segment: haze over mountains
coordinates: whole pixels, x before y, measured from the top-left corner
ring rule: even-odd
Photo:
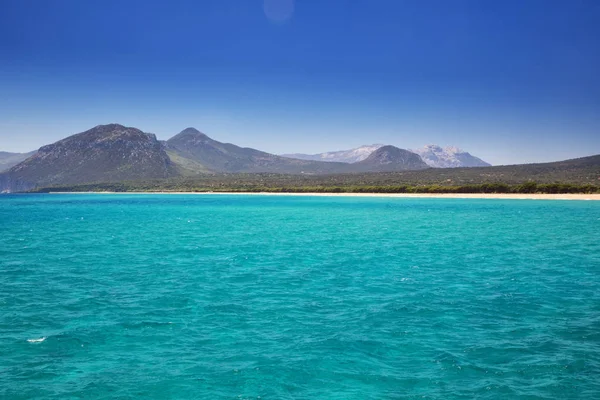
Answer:
[[[303,173],[333,173],[346,171],[347,164],[337,163],[332,164],[303,160],[291,159],[275,155],[250,148],[244,148],[228,143],[224,143],[214,140],[194,128],[188,128],[165,142],[166,149],[173,162],[178,165],[181,174],[190,175],[209,172],[226,173],[258,173],[262,172],[298,174]]]
[[[438,146],[428,146],[415,152],[388,145],[372,145],[346,151],[325,153],[329,156],[318,156],[326,161],[285,157],[217,141],[194,128],[188,128],[166,141],[159,141],[154,134],[144,132],[138,129],[117,124],[98,125],[87,131],[73,135],[28,154],[4,156],[5,164],[30,156],[0,174],[0,192],[25,191],[42,187],[92,183],[155,180],[174,178],[198,177],[214,174],[251,174],[258,173],[302,175],[306,176],[315,175],[366,173],[394,173],[423,170],[432,170],[431,165],[440,165],[445,167],[482,166],[490,165],[478,158],[454,148],[442,149]],[[443,171],[460,170],[465,168],[438,169],[443,176]],[[330,160],[358,160],[351,163]],[[563,169],[572,164],[559,164]],[[586,172],[590,168],[585,163]]]
[[[427,165],[433,168],[449,168],[490,166],[490,164],[456,147],[450,147],[442,148],[436,145],[428,145],[422,148],[410,151],[419,155]],[[376,150],[384,146],[383,144],[374,144],[370,145],[364,145],[353,149],[328,152],[316,154],[302,154],[300,153],[286,154],[281,155],[287,157],[308,160],[332,162],[338,162],[353,163],[361,161],[365,159]]]
[[[23,161],[35,153],[34,151],[27,153],[13,153],[0,151],[0,172],[7,170],[14,166]]]
[[[307,160],[331,162],[339,162],[352,163],[364,160],[373,152],[383,146],[383,144],[373,144],[371,145],[364,145],[353,149],[336,151],[314,154],[304,154],[300,153],[286,154],[282,154],[283,157],[293,158]]]
[[[415,170],[428,168],[418,155],[390,146],[379,149],[363,160],[354,164],[293,159],[214,140],[194,128],[187,128],[165,142],[158,141],[155,135],[143,132],[138,129],[115,124],[97,126],[87,131],[68,137],[53,144],[44,146],[25,160],[0,174],[0,191],[21,191],[43,186],[96,182],[125,181],[192,176],[209,173],[258,173],[315,174]]]
[[[492,165],[456,147],[450,147],[442,148],[437,145],[428,145],[420,149],[409,150],[421,156],[424,162],[430,166],[436,168],[448,168],[471,167],[481,167],[490,166]]]

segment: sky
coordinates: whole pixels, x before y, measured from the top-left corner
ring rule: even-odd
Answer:
[[[177,0],[165,1],[0,0],[0,151],[26,152],[100,124],[118,123],[155,134],[165,140],[191,125],[217,140],[276,153],[310,153],[346,149],[372,143],[390,144],[403,148],[417,148],[426,144],[455,145],[495,165],[558,160],[600,154],[600,0],[583,0]]]

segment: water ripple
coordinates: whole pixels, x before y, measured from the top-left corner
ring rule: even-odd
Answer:
[[[137,398],[296,399],[398,399],[598,398],[600,394],[600,203],[588,202],[238,196],[18,195],[0,197],[0,398],[89,399]]]

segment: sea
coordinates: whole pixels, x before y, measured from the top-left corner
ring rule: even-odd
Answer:
[[[0,399],[600,399],[600,201],[583,201],[236,195],[87,194],[21,194],[0,196]]]

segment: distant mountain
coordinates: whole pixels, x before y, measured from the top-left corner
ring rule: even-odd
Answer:
[[[16,153],[4,152],[0,151],[0,172],[7,170],[28,158],[36,153],[34,151],[27,153]]]
[[[346,172],[348,165],[340,163],[327,163],[305,160],[287,158],[249,148],[240,147],[233,144],[216,141],[194,128],[188,128],[165,142],[167,151],[172,161],[178,165],[183,175],[191,175],[208,172],[247,173],[267,172],[272,173],[327,173]]]
[[[287,154],[283,154],[282,157],[294,158],[298,159],[318,161],[335,162],[354,163],[366,159],[371,153],[379,148],[385,146],[382,144],[373,144],[371,145],[365,145],[355,148],[349,150],[335,151],[316,154],[303,154],[299,153]]]
[[[135,128],[130,128],[115,124],[98,126],[85,132],[70,136],[53,144],[42,147],[36,154],[0,175],[0,191],[17,191],[26,190],[39,186],[46,186],[58,184],[71,184],[104,181],[103,182],[145,179],[158,179],[177,175],[176,168],[170,160],[161,144],[154,135],[145,133]]]
[[[476,157],[455,148],[442,149],[438,146],[427,146],[423,149],[413,152],[392,146],[375,144],[344,151],[324,153],[315,155],[289,154],[285,157],[217,141],[194,128],[188,128],[166,141],[158,141],[155,135],[137,129],[116,124],[97,126],[89,130],[66,138],[29,154],[0,153],[0,165],[13,165],[0,174],[0,191],[24,191],[38,187],[46,187],[56,185],[74,185],[87,183],[152,180],[177,177],[195,177],[208,174],[246,174],[250,173],[324,175],[375,172],[392,172],[427,169],[431,166],[440,167],[474,166],[489,165]],[[293,158],[292,156],[302,157],[310,159]]]
[[[289,158],[214,140],[194,128],[188,128],[164,142],[158,141],[155,135],[143,132],[138,129],[115,124],[98,126],[85,132],[70,136],[53,144],[42,147],[35,154],[0,174],[0,191],[23,191],[39,187],[80,184],[85,183],[150,180],[174,177],[187,177],[210,173],[267,173],[290,174],[327,174],[386,171],[400,171],[427,168],[426,164],[416,154],[391,146],[384,146],[370,152],[370,156],[363,158],[370,149],[355,149],[353,157],[363,159],[355,163],[327,162]]]
[[[421,149],[413,150],[408,150],[419,155],[428,166],[438,168],[472,167],[487,166],[491,166],[488,163],[456,147],[450,147],[442,148],[436,145],[428,145]],[[329,161],[352,163],[358,162],[365,159],[376,150],[384,146],[381,144],[375,144],[371,145],[365,145],[354,149],[314,154],[303,154],[299,153],[287,154],[281,156],[286,157],[308,160],[323,161]]]
[[[600,155],[556,162],[546,163],[464,168],[431,168],[409,171],[323,175],[247,174],[200,174],[193,178],[163,180],[152,185],[152,190],[179,191],[194,191],[198,188],[218,191],[238,189],[251,191],[257,189],[279,191],[321,190],[334,192],[338,189],[352,187],[363,188],[366,193],[375,187],[392,191],[403,186],[433,186],[437,188],[463,186],[468,190],[469,185],[491,184],[520,185],[525,183],[548,184],[557,184],[559,191],[563,183],[568,193],[570,185],[590,185],[590,191],[600,185]],[[126,182],[124,183],[107,183],[76,185],[68,185],[45,189],[41,191],[73,191],[108,190],[131,191],[149,191],[147,182]]]
[[[424,162],[430,166],[436,168],[478,167],[489,166],[492,165],[456,147],[450,147],[442,148],[437,145],[428,145],[420,149],[412,150],[411,151],[420,155]]]
[[[371,144],[348,150],[323,153],[313,155],[299,154],[288,154],[283,156],[288,157],[295,156],[313,160],[317,159],[321,161],[326,161],[330,162],[334,160],[341,162],[350,163],[348,167],[348,171],[353,172],[388,172],[425,169],[430,167],[421,159],[420,156],[410,151],[389,145]]]
[[[426,169],[430,167],[422,160],[420,156],[410,151],[398,148],[394,146],[387,145],[379,148],[371,153],[367,158],[351,165],[359,172],[388,172]]]

